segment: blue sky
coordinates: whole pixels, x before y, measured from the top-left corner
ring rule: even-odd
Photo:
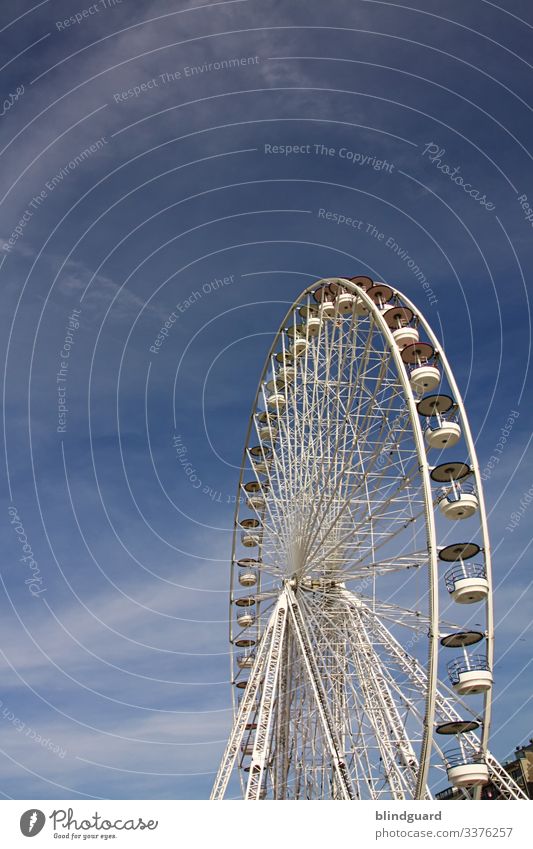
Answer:
[[[533,204],[531,9],[524,0],[458,2],[437,0],[410,5],[374,0],[236,0],[216,3],[118,2],[114,4],[4,2],[0,22],[2,45],[0,338],[5,369],[0,647],[0,789],[7,798],[199,798],[207,796],[231,724],[226,603],[234,496],[249,410],[266,351],[288,304],[315,278],[363,273],[392,283],[418,303],[442,340],[465,399],[482,466],[488,463],[511,411],[518,411],[499,463],[485,481],[494,556],[497,633],[492,751],[502,759],[531,735],[531,673],[530,508],[519,505],[533,483],[530,456],[529,304],[533,235],[526,204]],[[14,506],[39,569],[42,592],[33,596],[8,507]],[[71,310],[79,310],[64,381],[57,383]],[[178,460],[172,440],[180,434],[196,477],[191,485]],[[402,255],[412,257],[429,282],[437,300],[432,304]],[[58,433],[58,385],[66,392],[65,432]],[[326,220],[320,209],[359,220],[360,228]],[[172,311],[177,316],[159,348],[154,342]],[[473,197],[449,177],[454,168],[472,188]]]

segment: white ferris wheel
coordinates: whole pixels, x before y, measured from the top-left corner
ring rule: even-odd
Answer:
[[[245,799],[427,799],[449,782],[465,798],[479,798],[482,786],[490,782],[502,798],[526,798],[488,749],[493,679],[493,622],[489,536],[475,448],[458,387],[441,346],[420,311],[400,291],[364,276],[322,279],[304,291],[285,316],[266,360],[250,418],[239,482],[231,565],[230,622],[234,723],[211,795],[219,800],[237,785]]]

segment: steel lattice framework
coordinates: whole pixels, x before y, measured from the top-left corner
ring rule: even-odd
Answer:
[[[490,780],[504,798],[523,798],[523,793],[487,749],[492,693],[493,637],[490,549],[482,489],[475,449],[460,393],[441,346],[420,311],[398,290],[364,277],[323,279],[306,290],[288,311],[267,358],[253,407],[243,456],[233,538],[230,619],[235,714],[233,726],[211,796],[223,799],[237,770],[244,799],[431,799],[433,788],[447,777],[466,798],[479,797],[482,785]],[[457,444],[460,461],[446,462],[451,446]],[[485,654],[471,654],[470,645],[482,644]],[[452,661],[451,677],[446,681],[446,661]],[[443,561],[453,565],[443,577]]]

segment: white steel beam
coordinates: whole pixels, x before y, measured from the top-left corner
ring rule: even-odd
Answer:
[[[251,673],[241,701],[213,788],[210,799],[214,800],[223,798],[233,769],[238,752],[243,740],[249,716],[253,705],[256,701],[260,686],[262,681],[265,662],[276,620],[276,616],[278,607],[276,606],[261,640]]]
[[[355,792],[352,786],[341,749],[336,737],[334,724],[329,709],[328,702],[314,656],[312,647],[296,596],[290,587],[286,587],[289,601],[289,609],[296,640],[300,648],[311,687],[315,700],[324,738],[324,742],[329,750],[332,766],[343,800],[355,799]]]
[[[288,603],[286,593],[283,592],[276,606],[273,625],[268,654],[265,664],[261,698],[257,721],[257,727],[254,742],[248,782],[245,800],[260,800],[263,786],[265,767],[268,762],[270,751],[270,735],[273,723],[274,701],[279,677],[280,665],[286,628]]]

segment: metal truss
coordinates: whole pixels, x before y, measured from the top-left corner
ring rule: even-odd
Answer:
[[[276,741],[283,751],[287,740],[279,734],[289,715],[281,709],[286,692],[279,686],[281,662],[290,640],[298,649],[312,697],[308,710],[318,715],[324,745],[328,753],[335,785],[338,789],[338,798],[349,800],[356,798],[345,764],[336,725],[331,714],[329,703],[314,656],[313,648],[298,601],[290,586],[286,586],[277,603],[263,637],[221,764],[211,795],[212,799],[223,799],[239,751],[245,746],[246,730],[254,704],[259,699],[259,707],[253,723],[256,727],[249,777],[245,795],[246,800],[258,800],[266,796],[265,773],[272,764]],[[275,798],[284,798],[283,787],[287,780],[286,774],[282,771],[272,773],[273,786],[272,791]],[[279,713],[277,732],[275,717]]]

